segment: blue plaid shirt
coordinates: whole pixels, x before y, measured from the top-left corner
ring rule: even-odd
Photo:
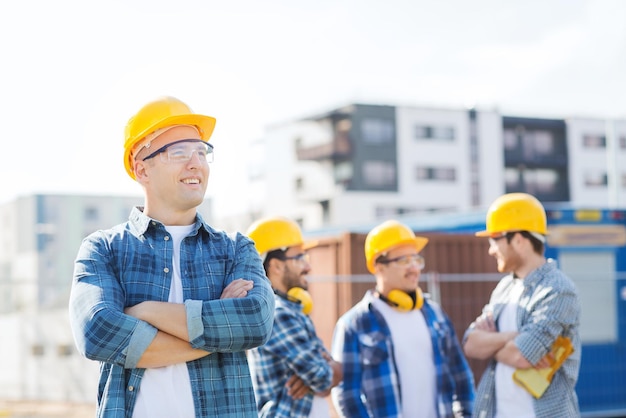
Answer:
[[[580,304],[577,290],[572,281],[559,270],[553,260],[549,260],[544,265],[529,274],[523,281],[524,288],[517,311],[517,323],[519,334],[515,339],[516,346],[530,363],[535,364],[548,353],[553,343],[559,335],[570,338],[574,351],[554,375],[551,384],[541,398],[533,400],[535,413],[538,418],[571,418],[580,416],[577,396],[575,390],[581,360],[581,343],[579,334]],[[481,418],[492,418],[495,414],[495,404],[497,392],[495,385],[495,373],[496,361],[492,360],[487,367],[479,383],[474,416]],[[505,305],[513,283],[513,275],[508,275],[501,280],[493,291],[489,304],[492,310],[496,322]],[[474,328],[473,322],[466,332],[465,338]]]
[[[134,208],[127,222],[105,231],[98,231],[83,240],[76,259],[70,302],[70,319],[77,348],[85,357],[101,362],[97,417],[131,417],[144,370],[135,366],[157,333],[157,329],[145,322],[124,314],[124,308],[146,301],[168,301],[172,275],[173,242],[162,224],[145,216],[139,208]],[[230,236],[207,225],[198,213],[193,232],[181,242],[180,269],[191,346],[214,353],[187,363],[193,394],[196,417],[257,417],[255,401],[245,350],[262,345],[270,335],[274,309],[273,292],[252,241],[240,234]],[[219,299],[224,288],[237,277],[252,280],[255,286],[245,298]]]
[[[335,359],[342,362],[344,374],[342,382],[332,390],[333,401],[341,417],[401,417],[400,380],[394,357],[393,342],[389,328],[382,315],[371,302],[375,296],[369,290],[362,300],[339,319],[334,332],[332,352]],[[437,391],[437,409],[440,418],[467,417],[471,415],[474,397],[474,381],[472,372],[464,356],[452,325],[447,316],[437,304],[425,298],[421,311],[425,318],[431,337],[436,371]]]
[[[268,343],[250,351],[253,362],[253,373],[255,390],[260,418],[307,418],[311,410],[314,394],[309,394],[297,401],[288,395],[285,385],[288,379],[295,374],[315,392],[327,391],[332,383],[333,372],[331,367],[322,355],[326,350],[322,342],[317,335],[311,319],[303,313],[301,305],[276,296],[276,308],[272,333]]]

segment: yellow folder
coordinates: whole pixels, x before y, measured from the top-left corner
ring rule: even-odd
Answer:
[[[561,366],[568,356],[574,352],[570,339],[565,337],[559,336],[555,341],[552,347],[551,351],[553,358],[551,366],[539,369],[535,368],[521,369],[517,369],[512,376],[515,382],[524,388],[536,398],[540,398],[548,387],[554,374]]]

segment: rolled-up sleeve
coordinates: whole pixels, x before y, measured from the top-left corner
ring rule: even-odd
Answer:
[[[96,232],[83,240],[76,259],[69,306],[70,322],[77,349],[87,358],[129,368],[135,367],[139,359],[156,335],[157,329],[124,313],[124,292],[115,275],[110,258],[111,250],[106,240]]]

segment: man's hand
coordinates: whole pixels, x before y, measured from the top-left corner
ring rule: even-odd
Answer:
[[[492,332],[497,332],[497,331],[493,317],[493,313],[489,311],[484,311],[476,320],[474,324],[475,325],[475,329],[483,331]]]
[[[287,390],[288,395],[297,400],[302,398],[308,394],[313,393],[311,388],[305,385],[305,384],[301,378],[294,374],[294,375],[289,378],[286,384]]]
[[[329,363],[333,371],[333,375],[331,387],[325,391],[315,393],[309,386],[306,386],[304,382],[296,374],[290,377],[286,384],[288,391],[288,395],[295,399],[300,399],[310,393],[314,394],[317,396],[325,397],[329,395],[331,389],[339,384],[343,378],[343,371],[341,363],[334,361],[328,352],[323,350],[321,353],[322,357]]]
[[[483,313],[471,324],[471,332],[468,333],[463,345],[464,354],[469,358],[484,360],[494,357],[507,343],[516,337],[517,333],[513,331],[505,332],[498,332],[494,319],[492,310],[488,305],[483,309]]]
[[[534,366],[534,368],[539,369],[551,367],[555,362],[556,361],[555,357],[552,352],[548,352],[545,356],[538,361]]]
[[[246,297],[249,291],[253,288],[253,281],[249,280],[241,279],[236,279],[227,286],[223,291],[221,295],[220,299],[233,298],[241,298]]]

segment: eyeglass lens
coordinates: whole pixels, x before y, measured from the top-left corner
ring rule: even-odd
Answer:
[[[199,159],[212,163],[214,155],[212,147],[208,143],[202,142],[182,142],[173,144],[167,148],[161,155],[163,159],[167,159],[167,162],[173,163],[186,162],[192,159],[195,152]]]
[[[408,266],[412,264],[416,264],[420,269],[423,269],[425,265],[425,261],[422,255],[415,254],[408,255],[402,256],[392,259],[387,260],[388,263],[394,262],[399,265],[404,267]]]

